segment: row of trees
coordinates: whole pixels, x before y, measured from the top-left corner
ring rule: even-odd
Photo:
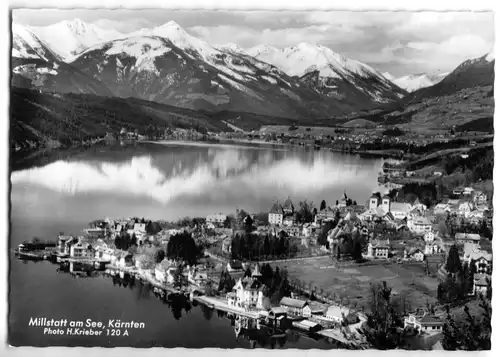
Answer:
[[[266,235],[264,236],[253,234],[247,232],[241,235],[237,234],[232,238],[231,253],[232,258],[241,260],[246,259],[250,260],[261,259],[270,259],[280,257],[294,257],[298,251],[297,245],[293,243],[282,234],[279,236]]]

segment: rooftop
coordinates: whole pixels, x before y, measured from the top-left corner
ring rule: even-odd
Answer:
[[[307,305],[307,302],[303,300],[296,299],[287,297],[283,297],[280,302],[280,305],[288,306],[296,308],[302,308]]]

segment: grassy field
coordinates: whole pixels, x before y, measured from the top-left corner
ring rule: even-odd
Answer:
[[[320,258],[289,262],[279,264],[280,268],[286,268],[292,278],[296,278],[306,283],[310,283],[318,288],[335,294],[338,300],[343,299],[343,303],[356,308],[369,309],[370,297],[370,284],[386,281],[398,298],[403,298],[414,308],[426,306],[427,300],[431,303],[436,302],[437,287],[438,283],[437,279],[426,276],[423,264],[403,265],[396,264],[386,265],[356,266],[348,268],[336,268],[331,257],[320,257]]]

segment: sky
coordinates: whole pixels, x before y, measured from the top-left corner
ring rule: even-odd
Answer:
[[[234,43],[243,48],[249,48],[259,44],[266,44],[278,47],[292,46],[302,42],[324,45],[341,54],[368,64],[380,71],[397,76],[420,73],[449,72],[465,60],[481,56],[493,50],[494,36],[494,17],[492,12],[402,12],[374,11],[370,12],[338,11],[203,11],[141,10],[80,9],[70,10],[35,9],[15,9],[11,15],[15,23],[33,26],[45,26],[64,20],[71,20],[77,18],[105,29],[115,29],[125,34],[143,28],[151,28],[173,20],[192,35],[203,39],[212,44]]]

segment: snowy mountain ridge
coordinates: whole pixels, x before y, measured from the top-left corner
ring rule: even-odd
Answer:
[[[71,62],[79,53],[96,44],[124,37],[124,35],[115,30],[105,30],[93,24],[89,24],[79,19],[65,20],[48,26],[40,27],[33,26],[28,29],[42,40],[51,45],[52,50],[62,57],[67,62]]]
[[[383,75],[399,87],[404,89],[409,92],[413,92],[421,88],[429,87],[439,82],[447,76],[449,72],[430,74],[423,73],[407,75],[400,77],[395,77],[386,71]]]

